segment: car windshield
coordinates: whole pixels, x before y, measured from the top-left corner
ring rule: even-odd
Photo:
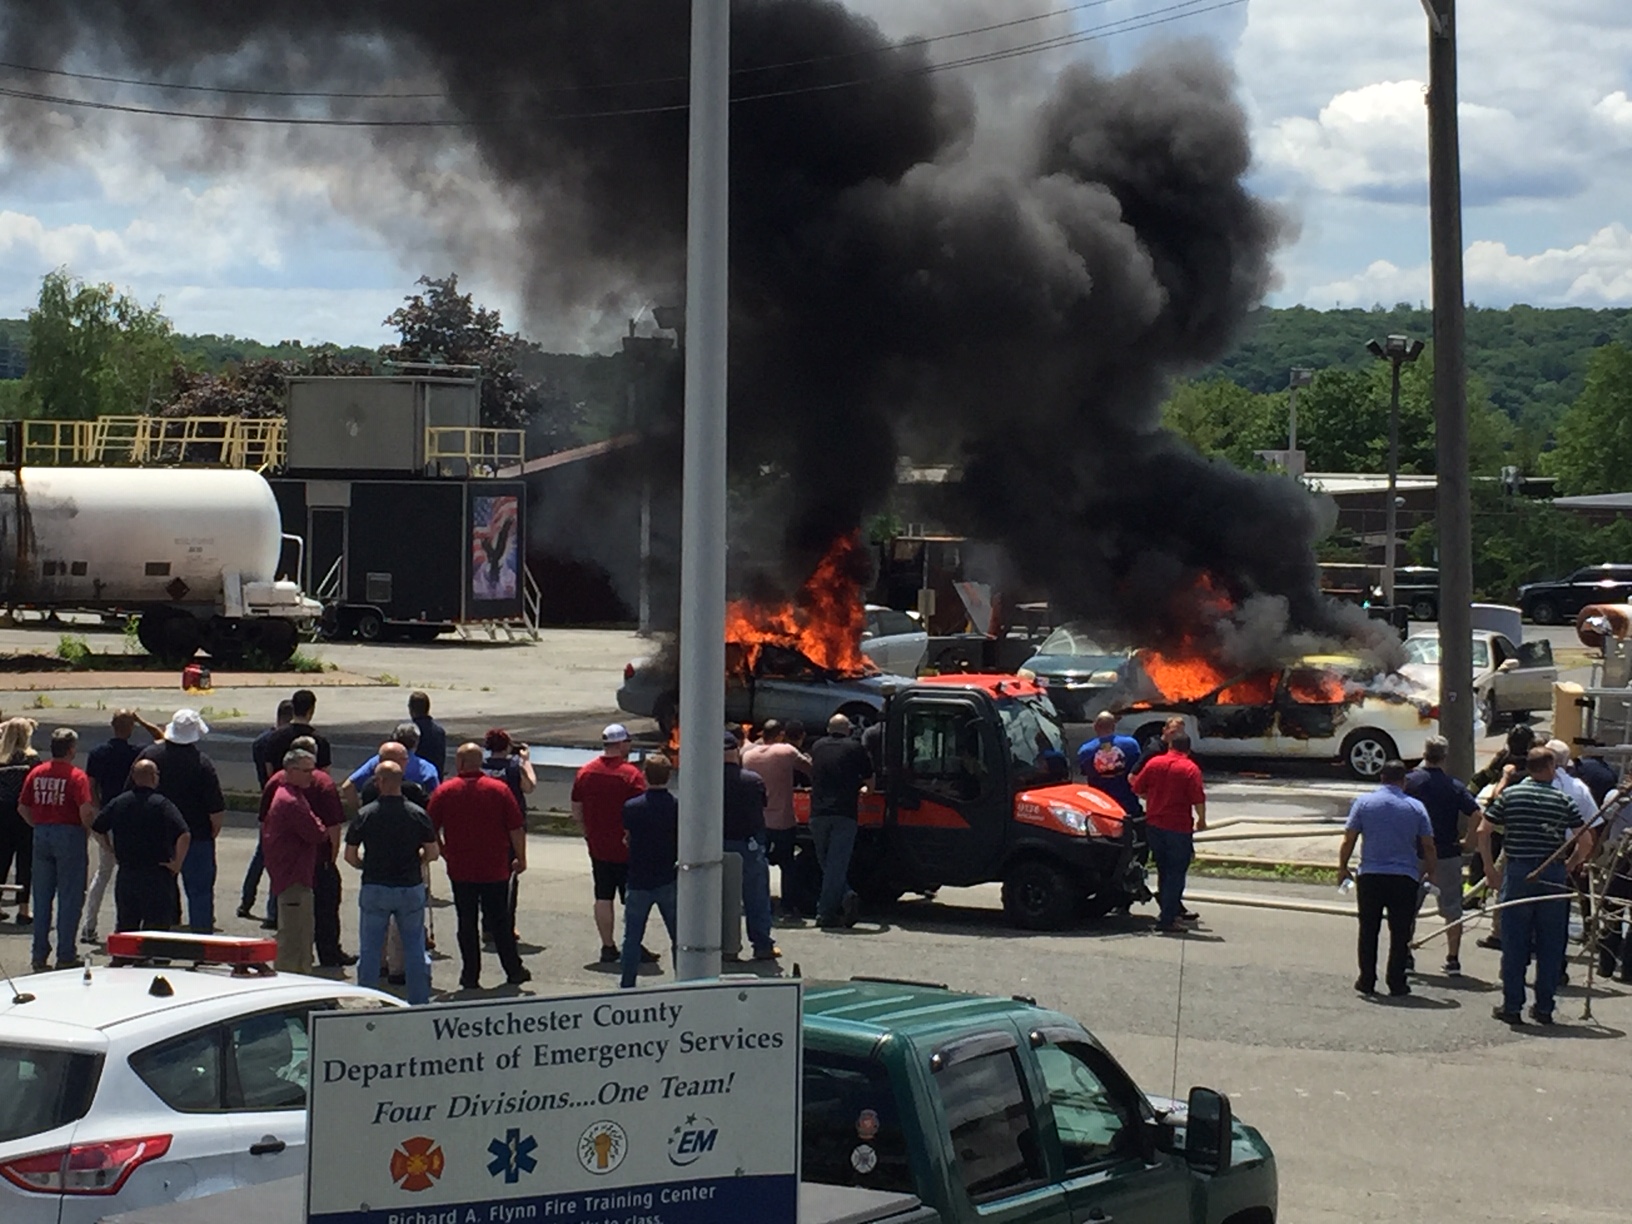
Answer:
[[[0,1043],[0,1142],[8,1142],[48,1132],[83,1117],[90,1106],[102,1060],[96,1054]]]
[[[1403,644],[1408,663],[1436,665],[1440,662],[1440,646],[1438,636],[1411,637]],[[1475,670],[1483,669],[1489,665],[1489,645],[1487,639],[1475,638],[1472,643],[1472,657]]]
[[[1092,657],[1119,659],[1126,654],[1105,645],[1090,635],[1086,626],[1076,622],[1056,629],[1046,638],[1038,649],[1038,654]]]
[[[1058,716],[1046,697],[1005,697],[998,700],[997,705],[1009,752],[1014,763],[1018,783],[1022,786],[1053,780],[1065,781],[1070,773]]]

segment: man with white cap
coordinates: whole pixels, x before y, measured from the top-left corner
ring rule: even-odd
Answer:
[[[571,814],[575,826],[584,834],[591,862],[594,885],[594,919],[601,943],[600,962],[613,965],[621,959],[615,932],[614,898],[622,898],[627,883],[628,850],[624,837],[623,804],[646,790],[644,774],[628,760],[632,737],[624,725],[613,723],[604,728],[602,735],[603,753],[579,769],[571,791]],[[642,949],[642,960],[654,964],[658,956]]]
[[[214,764],[198,745],[210,730],[198,710],[179,708],[164,729],[164,740],[143,750],[137,760],[152,760],[159,768],[158,792],[178,807],[188,826],[190,841],[181,869],[182,886],[186,899],[188,928],[196,933],[211,933],[214,929],[214,889],[216,881],[216,841],[222,827],[225,803]]]

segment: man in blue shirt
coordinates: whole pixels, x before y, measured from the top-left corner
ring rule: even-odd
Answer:
[[[408,712],[420,735],[420,741],[416,753],[436,767],[439,776],[446,774],[447,744],[447,735],[441,724],[431,717],[431,703],[428,694],[422,691],[413,691],[408,698]]]
[[[1439,890],[1438,914],[1447,924],[1460,924],[1463,914],[1462,895],[1463,847],[1472,827],[1466,821],[1481,814],[1479,805],[1465,786],[1442,768],[1448,756],[1448,740],[1435,735],[1427,740],[1421,766],[1407,775],[1404,786],[1406,794],[1422,802],[1427,810],[1433,831],[1438,868],[1431,878]],[[1443,970],[1446,976],[1459,976],[1461,971],[1459,957],[1462,925],[1451,925],[1446,933],[1447,955]]]
[[[442,780],[436,766],[415,752],[419,744],[419,730],[412,722],[403,722],[396,727],[389,741],[402,745],[408,753],[404,771],[404,784],[418,784],[428,796]],[[342,798],[349,809],[355,810],[361,790],[373,777],[381,757],[376,753],[355,770],[347,779],[341,790]]]
[[[674,944],[676,915],[678,836],[678,811],[676,799],[667,788],[673,766],[665,755],[655,754],[646,757],[642,765],[647,789],[624,803],[622,813],[628,857],[624,902],[625,930],[620,956],[621,988],[633,988],[645,956],[642,943],[651,907],[656,906]]]
[[[1426,863],[1427,878],[1433,879],[1438,871],[1433,829],[1424,804],[1404,794],[1405,766],[1400,761],[1385,762],[1379,788],[1353,801],[1339,853],[1339,883],[1351,879],[1349,863],[1357,841],[1364,839],[1357,891],[1359,975],[1354,988],[1363,995],[1375,994],[1380,929],[1386,912],[1390,935],[1386,980],[1390,996],[1410,995],[1406,977],[1411,934],[1420,900],[1419,885],[1424,873],[1418,859]]]
[[[1116,717],[1109,712],[1100,712],[1093,722],[1095,738],[1085,741],[1078,750],[1078,764],[1084,779],[1089,785],[1101,790],[1118,802],[1128,815],[1142,815],[1143,809],[1131,786],[1130,777],[1137,767],[1141,754],[1137,741],[1129,736],[1116,734]]]

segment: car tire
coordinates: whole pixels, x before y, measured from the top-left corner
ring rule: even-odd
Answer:
[[[1002,902],[1005,913],[1014,925],[1029,930],[1060,930],[1068,925],[1078,910],[1078,896],[1065,872],[1051,863],[1041,859],[1023,859],[1009,868],[1002,883]]]
[[[863,730],[879,720],[879,712],[870,706],[859,702],[851,702],[840,707],[835,713],[847,717],[855,728]]]
[[[1495,732],[1500,715],[1494,690],[1490,690],[1480,699],[1480,714],[1485,726],[1487,735]]]
[[[1530,617],[1533,622],[1540,625],[1554,625],[1560,623],[1560,616],[1558,606],[1552,599],[1538,599],[1530,605]]]
[[[670,737],[677,722],[677,694],[664,694],[654,704],[652,716],[656,722],[661,733],[666,737]]]
[[[1152,741],[1161,741],[1164,724],[1160,722],[1151,722],[1138,728],[1133,737],[1143,752]]]
[[[1421,597],[1413,601],[1410,606],[1410,614],[1413,619],[1420,621],[1432,621],[1437,620],[1437,602],[1431,598]]]
[[[1361,781],[1374,782],[1379,778],[1384,762],[1398,758],[1398,749],[1392,738],[1385,733],[1369,729],[1360,729],[1345,737],[1341,749],[1341,757],[1345,767],[1353,777]]]

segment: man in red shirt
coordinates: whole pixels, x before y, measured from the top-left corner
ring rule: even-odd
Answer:
[[[1193,832],[1206,830],[1205,795],[1201,771],[1190,754],[1191,742],[1188,735],[1180,731],[1169,739],[1167,751],[1151,759],[1132,779],[1133,790],[1144,799],[1148,841],[1158,873],[1159,915],[1156,930],[1166,933],[1178,932],[1182,923],[1195,922],[1196,916],[1183,908],[1183,895],[1188,867],[1193,857]]]
[[[316,762],[314,752],[292,747],[283,757],[280,783],[266,810],[261,839],[270,888],[276,900],[278,918],[276,967],[279,971],[310,974],[313,962],[314,924],[314,881],[319,855],[330,853],[330,833],[310,801]]]
[[[87,831],[96,814],[89,778],[72,763],[77,749],[77,733],[69,728],[57,728],[51,735],[52,759],[31,769],[24,780],[18,801],[18,813],[33,830],[33,915],[31,964],[34,972],[43,972],[48,966],[53,903],[57,911],[57,969],[80,968],[75,941],[84,904],[88,861]]]
[[[314,768],[310,783],[304,790],[305,798],[329,833],[330,848],[319,853],[313,880],[313,920],[317,964],[329,968],[343,968],[356,963],[357,958],[345,952],[340,945],[340,885],[335,864],[347,823],[347,818],[340,791],[327,770]],[[261,794],[260,819],[263,825],[270,806],[286,779],[281,769],[270,776]],[[296,737],[290,748],[310,752],[316,758],[318,744],[313,737]]]
[[[493,934],[496,952],[510,984],[529,982],[531,975],[521,962],[514,926],[507,915],[511,875],[526,871],[527,851],[523,814],[507,784],[482,772],[484,749],[477,743],[464,743],[456,752],[457,777],[441,784],[432,792],[427,810],[441,845],[441,856],[446,863],[457,915],[457,940],[461,957],[460,987],[466,990],[479,989],[482,951],[481,932],[482,919]]]
[[[603,729],[603,753],[577,771],[571,794],[571,813],[574,824],[585,836],[592,867],[594,887],[594,918],[602,946],[600,962],[613,965],[621,959],[615,936],[614,898],[623,898],[628,872],[628,850],[624,839],[623,804],[646,790],[643,773],[628,760],[631,743],[629,732],[622,724],[612,724]],[[658,956],[642,948],[642,961],[655,964]]]

